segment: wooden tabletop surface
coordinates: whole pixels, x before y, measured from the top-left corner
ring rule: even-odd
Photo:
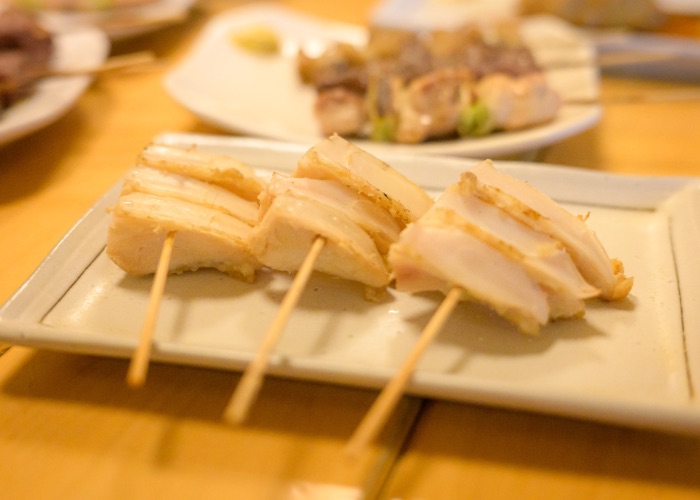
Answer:
[[[379,440],[364,454],[351,461],[342,453],[345,443],[377,395],[375,391],[279,379],[267,380],[247,424],[238,428],[221,423],[221,414],[240,374],[201,368],[153,364],[145,387],[136,390],[125,386],[126,360],[2,346],[0,368],[0,499],[234,498],[239,499],[433,499],[544,498],[657,499],[700,498],[700,439],[537,414],[442,401],[405,398]],[[66,115],[38,132],[0,148],[0,303],[8,300],[82,214],[125,173],[137,153],[158,133],[169,131],[220,133],[174,102],[164,91],[161,78],[187,51],[208,20],[220,12],[247,2],[201,0],[185,22],[113,44],[113,55],[152,49],[160,62],[137,71],[100,75]],[[648,93],[659,96],[696,87],[696,83],[605,75],[602,80],[603,117],[592,129],[537,152],[536,160],[604,172],[655,176],[700,174],[700,99],[626,100],[627,96]],[[278,3],[330,19],[366,24],[373,1],[331,2],[301,0]],[[690,17],[672,17],[661,31],[700,38],[700,21]]]

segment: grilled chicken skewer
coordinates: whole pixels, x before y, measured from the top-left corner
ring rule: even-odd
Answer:
[[[224,412],[224,418],[233,423],[241,423],[247,416],[250,406],[261,386],[268,359],[312,271],[316,270],[367,285],[369,297],[386,287],[391,279],[387,259],[390,247],[406,224],[416,220],[432,206],[433,200],[418,186],[378,159],[335,134],[311,148],[300,160],[291,178],[276,173],[260,197],[260,216],[250,238],[251,249],[260,262],[273,269],[291,272],[298,271],[274,321],[254,359],[247,367],[240,382]]]
[[[348,443],[347,452],[354,456],[375,437],[398,401],[421,355],[435,336],[459,300],[470,299],[488,306],[527,334],[536,334],[543,325],[553,319],[582,317],[585,311],[584,300],[595,296],[609,301],[624,298],[630,291],[634,280],[625,276],[621,262],[610,259],[598,239],[582,218],[574,216],[530,185],[497,171],[490,161],[484,161],[462,176],[458,182],[448,187],[430,210],[416,222],[408,225],[390,250],[389,257],[398,290],[412,292],[439,290],[447,294],[445,299],[400,370],[384,389]]]
[[[323,136],[335,132],[348,136],[369,137],[374,140],[404,143],[417,143],[433,139],[481,136],[494,132],[518,130],[548,122],[555,118],[561,107],[560,97],[548,81],[532,52],[521,39],[516,24],[497,23],[489,29],[485,26],[467,25],[454,30],[408,31],[375,26],[371,28],[367,46],[353,46],[346,43],[331,44],[319,55],[310,56],[302,50],[298,57],[299,74],[303,82],[313,85],[317,94],[314,112]]]
[[[593,231],[585,223],[585,218],[571,214],[541,192],[529,184],[497,171],[491,161],[484,161],[471,170],[485,190],[493,194],[494,203],[525,224],[534,229],[545,233],[560,241],[571,256],[584,278],[594,286],[600,289],[600,297],[605,300],[617,300],[626,297],[633,284],[633,280],[624,275],[624,267],[619,260],[610,258]]]
[[[155,274],[148,310],[138,345],[127,375],[128,384],[139,387],[145,380],[158,308],[168,273],[176,273],[203,268],[214,268],[246,281],[252,281],[261,265],[250,250],[248,240],[258,214],[257,196],[264,185],[251,168],[227,157],[205,153],[191,148],[151,145],[140,154],[135,165],[127,174],[116,206],[111,209],[112,215],[107,241],[106,254],[127,273],[138,275]]]
[[[316,261],[315,268],[324,273],[363,283],[371,287],[380,288],[389,284],[389,274],[384,261],[374,241],[355,218],[358,214],[345,209],[339,202],[365,204],[374,207],[369,201],[358,197],[356,193],[333,181],[285,178],[277,173],[261,196],[261,217],[251,236],[251,248],[259,260],[269,267],[277,270],[291,272],[298,270],[307,257],[310,248],[316,238],[321,237],[326,241],[325,248]],[[364,222],[376,230],[379,222],[367,214],[362,214]],[[393,219],[385,212],[378,210],[379,214],[394,223],[393,234],[398,238],[399,231]],[[327,200],[322,197],[326,194],[337,194],[337,199]],[[294,181],[306,181],[304,186]]]

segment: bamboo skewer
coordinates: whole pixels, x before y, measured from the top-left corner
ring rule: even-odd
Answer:
[[[132,68],[136,66],[154,62],[156,59],[154,54],[150,51],[141,51],[118,56],[114,56],[108,59],[99,65],[80,68],[67,68],[63,69],[51,68],[43,69],[32,73],[26,76],[22,82],[12,81],[0,82],[0,92],[14,91],[21,86],[44,78],[61,77],[88,76],[96,76],[105,73]]]
[[[150,51],[139,51],[135,52],[111,57],[105,60],[102,64],[95,66],[83,68],[49,69],[37,75],[37,77],[62,77],[88,75],[96,75],[113,71],[121,70],[144,64],[151,63],[156,60],[154,53]]]
[[[139,387],[144,384],[148,368],[152,344],[153,334],[168,272],[174,244],[175,231],[170,231],[165,238],[151,290],[150,298],[144,323],[141,332],[139,343],[131,360],[127,375],[127,383],[132,387]]]
[[[254,358],[248,365],[233,395],[224,411],[224,420],[238,425],[244,421],[255,398],[261,387],[264,374],[271,353],[276,345],[292,311],[297,304],[311,275],[318,256],[325,245],[325,239],[317,236],[310,250],[296,274],[292,284],[284,297],[277,315]]]
[[[345,449],[346,454],[352,457],[359,455],[377,435],[385,424],[403,393],[406,386],[421,356],[442,328],[462,296],[463,290],[457,286],[450,290],[421,334],[416,344],[398,371],[381,392],[351,437]]]
[[[177,24],[185,21],[190,14],[188,11],[159,14],[152,13],[148,15],[140,15],[136,14],[130,15],[123,13],[120,15],[112,15],[96,20],[98,27],[109,33],[123,31],[130,32],[157,28],[171,24]]]

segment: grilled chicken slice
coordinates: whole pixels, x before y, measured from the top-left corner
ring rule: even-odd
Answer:
[[[112,210],[112,220],[109,228],[106,252],[113,261],[128,273],[142,275],[155,272],[166,235],[172,231],[176,232],[169,272],[181,272],[206,267],[214,268],[248,281],[252,281],[256,270],[262,266],[253,255],[248,244],[251,228],[257,221],[259,204],[256,199],[264,184],[250,167],[230,157],[200,151],[195,148],[160,145],[148,145],[139,155],[135,165],[126,175],[117,205]]]
[[[625,276],[622,262],[610,258],[592,229],[586,225],[584,219],[571,214],[551,199],[529,184],[497,171],[491,161],[483,161],[470,171],[477,177],[481,190],[488,193],[493,203],[505,210],[522,222],[539,231],[546,233],[563,244],[586,281],[600,290],[600,297],[607,300],[616,300],[626,297],[633,284],[633,278]]]
[[[431,138],[450,136],[455,134],[463,109],[471,104],[474,79],[472,72],[465,68],[441,68],[416,78],[395,92],[394,106],[397,119],[395,140],[402,143],[419,143]]]
[[[369,235],[374,242],[380,254],[386,256],[392,243],[398,240],[399,235],[404,226],[396,221],[387,211],[338,182],[333,180],[325,180],[287,177],[280,174],[274,173],[267,187],[267,195],[262,197],[263,210],[267,209],[267,204],[277,196],[290,193],[296,197],[310,199],[343,213]]]
[[[327,136],[335,133],[345,136],[352,136],[361,134],[366,126],[368,115],[364,96],[358,91],[339,86],[323,90],[319,90],[314,110],[322,135]]]
[[[121,196],[113,209],[106,250],[109,257],[129,274],[142,275],[155,273],[163,244],[168,231],[176,231],[169,271],[174,273],[203,268],[214,268],[247,281],[252,281],[256,270],[261,266],[249,249],[248,240],[251,230],[250,226],[234,217],[216,209],[175,198],[137,192],[131,192]]]
[[[144,166],[135,166],[126,174],[121,195],[132,192],[141,192],[163,197],[172,197],[218,210],[234,217],[251,226],[256,223],[258,216],[258,203],[241,198],[227,189],[186,176]]]
[[[540,327],[548,322],[550,310],[546,293],[518,261],[513,260],[483,240],[476,227],[465,223],[452,211],[436,207],[418,221],[409,225],[401,234],[399,241],[390,249],[389,258],[398,290],[409,292],[440,290],[446,293],[455,286],[464,290],[466,298],[479,302],[491,308],[518,327],[523,333],[536,334]]]
[[[406,224],[422,216],[432,205],[433,201],[424,190],[397,171],[374,156],[337,135],[333,135],[314,146],[299,160],[293,176],[320,179],[333,179],[368,198],[379,206],[384,208],[401,223]]]
[[[137,159],[138,164],[194,178],[226,189],[247,200],[256,201],[259,194],[264,186],[264,182],[257,177],[251,167],[231,157],[201,151],[193,147],[187,148],[165,145],[153,144],[146,147]]]
[[[530,73],[522,76],[514,77],[499,72],[486,76],[476,83],[474,90],[476,100],[482,103],[488,109],[489,119],[489,127],[484,127],[493,130],[516,130],[553,120],[560,108],[560,98],[557,92],[549,86],[543,74],[539,73]]]
[[[535,230],[513,217],[506,211],[498,207],[486,193],[479,190],[476,177],[468,172],[463,174],[458,182],[448,187],[436,203],[436,207],[454,212],[460,218],[459,225],[471,225],[470,232],[477,235],[486,243],[494,247],[513,260],[519,262],[547,293],[551,318],[581,317],[585,311],[584,300],[598,295],[600,291],[585,281],[568,253],[561,243],[545,233]]]
[[[262,194],[260,220],[251,232],[250,245],[255,256],[264,264],[273,269],[292,272],[298,270],[306,258],[315,239],[319,237],[325,238],[325,244],[314,265],[314,269],[338,277],[359,282],[375,288],[385,287],[389,281],[389,274],[384,261],[371,237],[341,209],[321,201],[329,191],[319,198],[310,197],[311,190],[289,184],[285,186],[279,175]]]
[[[455,286],[465,291],[465,297],[487,305],[513,323],[524,333],[534,334],[551,319],[582,316],[585,311],[585,299],[596,296],[611,299],[625,297],[632,285],[632,279],[624,276],[621,263],[609,259],[601,244],[582,219],[574,216],[528,184],[497,171],[490,161],[485,161],[461,176],[458,182],[448,187],[428,212],[416,222],[409,224],[389,251],[389,260],[398,290],[410,292],[440,290],[446,293]]]

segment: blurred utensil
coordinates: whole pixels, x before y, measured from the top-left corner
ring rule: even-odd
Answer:
[[[595,33],[590,36],[596,48],[601,69],[610,73],[622,73],[642,77],[660,79],[671,79],[687,81],[700,81],[700,42],[689,38],[649,33],[611,32],[606,33]]]

